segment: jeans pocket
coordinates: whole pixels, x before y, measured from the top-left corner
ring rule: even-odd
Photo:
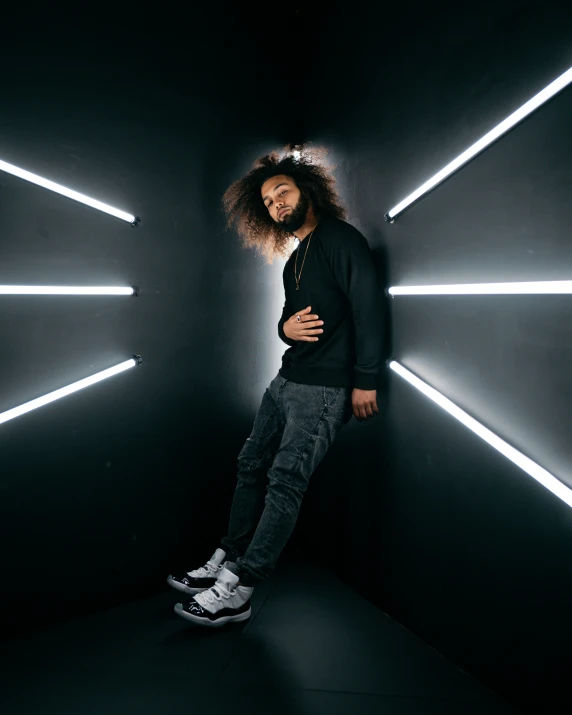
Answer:
[[[335,387],[323,386],[323,394],[324,406],[330,409],[335,407],[342,402],[344,395],[345,397],[346,388],[340,387]]]

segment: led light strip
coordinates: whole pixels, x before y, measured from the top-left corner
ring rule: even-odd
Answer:
[[[421,186],[388,212],[385,216],[386,221],[392,223],[397,215],[414,201],[440,183],[451,174],[522,120],[540,106],[572,82],[572,68],[570,68],[540,92],[523,105],[466,150]]]
[[[113,367],[76,382],[68,386],[55,391],[17,407],[4,412],[0,414],[0,424],[8,421],[63,397],[131,368],[142,363],[141,357],[137,355],[130,359]]]
[[[436,390],[418,378],[396,361],[391,361],[389,367],[454,417],[506,457],[567,504],[572,507],[572,490],[547,471],[507,443],[462,410]]]
[[[572,294],[572,281],[545,281],[543,282],[486,283],[478,284],[438,285],[414,286],[393,286],[388,289],[388,293],[393,296],[400,295],[466,295],[489,294]]]
[[[0,170],[21,178],[87,205],[128,222],[136,227],[140,222],[140,218],[132,215],[75,191],[32,173],[1,160],[0,161]]]
[[[140,289],[136,286],[130,287],[84,287],[68,286],[64,287],[56,286],[36,286],[14,285],[0,285],[0,295],[138,295]]]

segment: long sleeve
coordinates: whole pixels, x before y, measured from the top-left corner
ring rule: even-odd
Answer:
[[[283,329],[283,325],[285,321],[289,319],[294,313],[294,311],[291,307],[287,299],[286,299],[281,318],[278,323],[278,334],[282,341],[291,346],[295,346],[297,341],[290,340],[285,334]]]
[[[346,223],[352,229],[341,232],[332,232],[323,244],[325,256],[338,284],[350,303],[355,329],[356,362],[353,367],[353,387],[369,391],[377,389],[378,376],[382,367],[383,327],[382,299],[369,246],[364,236],[355,228]]]
[[[283,327],[284,322],[290,318],[295,312],[292,307],[288,300],[286,293],[286,289],[284,273],[285,269],[284,267],[283,276],[283,283],[285,294],[285,302],[283,310],[282,315],[278,323],[278,334],[280,339],[288,345],[292,347],[296,345],[296,341],[291,340],[286,336],[284,332]]]

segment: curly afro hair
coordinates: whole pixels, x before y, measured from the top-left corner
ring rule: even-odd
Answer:
[[[273,221],[261,198],[261,186],[269,178],[282,174],[289,176],[295,183],[301,192],[311,203],[314,214],[319,220],[332,216],[342,219],[346,219],[347,211],[340,203],[335,187],[336,180],[329,173],[335,166],[327,169],[319,164],[329,151],[325,147],[308,148],[308,144],[288,144],[283,150],[283,159],[276,150],[257,159],[249,173],[229,186],[222,198],[222,205],[227,218],[226,230],[231,229],[235,223],[244,248],[255,248],[259,254],[265,257],[267,264],[272,265],[275,256],[288,257],[293,249],[292,243],[294,236]]]

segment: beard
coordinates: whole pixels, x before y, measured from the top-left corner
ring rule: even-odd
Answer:
[[[278,232],[282,232],[286,235],[290,235],[297,230],[302,227],[306,220],[310,202],[302,191],[295,207],[289,207],[290,211],[286,213],[283,219],[279,219],[276,223]]]

